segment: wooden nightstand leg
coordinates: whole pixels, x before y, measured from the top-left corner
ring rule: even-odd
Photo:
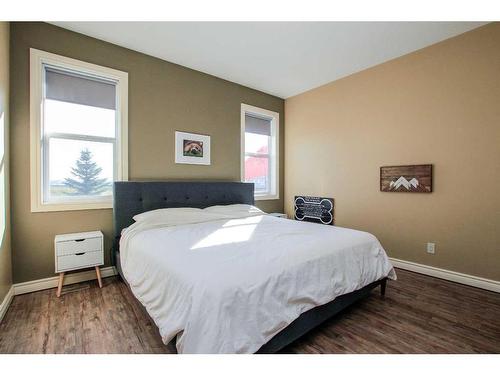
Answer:
[[[102,283],[100,269],[97,265],[95,268],[98,282],[100,288],[102,288]]]
[[[57,297],[60,297],[62,289],[64,277],[65,272],[61,272],[59,275],[59,279],[57,293]]]

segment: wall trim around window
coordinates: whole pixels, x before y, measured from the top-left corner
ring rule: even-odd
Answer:
[[[247,104],[241,103],[241,112],[240,123],[241,127],[240,160],[241,182],[245,182],[245,115],[247,114],[256,114],[255,115],[268,117],[271,121],[271,135],[274,140],[272,150],[270,150],[271,162],[271,171],[274,181],[274,192],[270,194],[255,194],[255,200],[274,200],[280,198],[279,193],[280,189],[279,178],[280,169],[279,158],[279,113]]]
[[[42,110],[43,84],[42,80],[44,64],[51,65],[65,69],[72,70],[93,75],[102,76],[116,81],[116,91],[117,95],[116,112],[117,120],[120,125],[116,139],[117,180],[128,180],[128,73],[66,57],[40,50],[30,48],[30,158],[31,212],[40,212],[95,209],[112,208],[112,199],[94,200],[90,202],[58,203],[44,203],[42,189],[41,120]]]

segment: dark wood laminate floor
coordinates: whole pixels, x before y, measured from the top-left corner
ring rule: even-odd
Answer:
[[[366,299],[356,304],[337,317],[330,320],[283,350],[284,353],[500,353],[500,294],[461,285],[405,271],[397,270],[399,280],[388,284],[386,298],[381,298],[377,289]],[[116,277],[104,279],[104,289],[99,289],[95,282],[87,282],[66,287],[61,298],[56,298],[54,289],[16,296],[0,326],[0,353],[174,353],[176,348],[171,344],[164,346],[157,330],[123,283]]]

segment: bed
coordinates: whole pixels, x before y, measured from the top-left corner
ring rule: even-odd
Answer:
[[[310,330],[370,293],[373,288],[380,286],[383,295],[387,278],[395,278],[394,270],[378,240],[371,234],[349,229],[283,219],[267,215],[254,207],[253,184],[225,182],[114,182],[114,237],[113,254],[118,272],[158,327],[165,344],[175,339],[178,353],[275,353]]]

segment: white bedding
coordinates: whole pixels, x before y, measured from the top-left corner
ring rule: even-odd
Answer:
[[[253,353],[302,313],[314,307],[332,301],[337,296],[349,293],[384,277],[395,278],[394,270],[378,240],[369,233],[342,228],[283,219],[265,215],[261,211],[239,205],[232,208],[189,210],[138,221],[123,231],[120,243],[120,258],[124,275],[134,294],[142,303],[159,328],[163,340],[165,344],[177,335],[177,348],[179,353]]]

